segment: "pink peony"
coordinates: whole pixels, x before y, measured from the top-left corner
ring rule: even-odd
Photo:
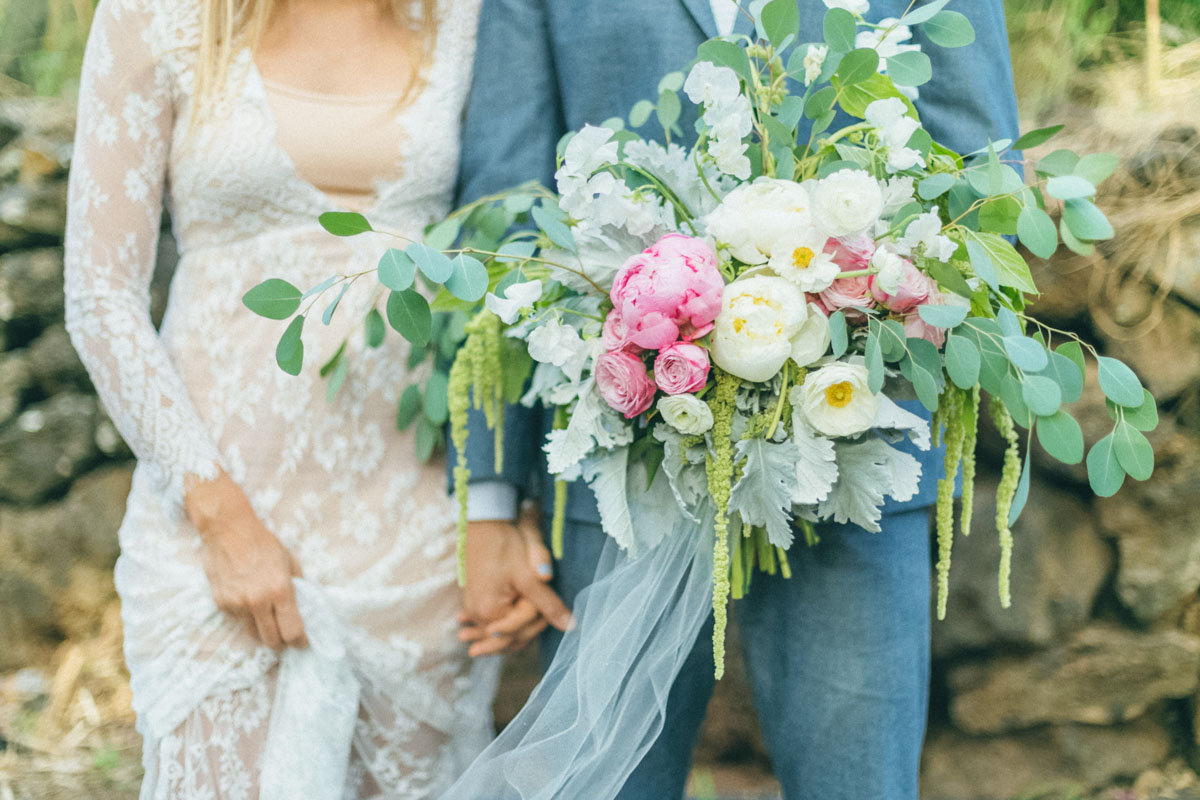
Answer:
[[[667,234],[651,247],[627,261],[615,278],[611,292],[614,309],[628,329],[630,342],[642,348],[659,350],[682,338],[689,341],[704,335],[710,330],[719,311],[724,282],[718,268],[715,252],[707,242],[680,234]]]
[[[832,253],[834,262],[847,271],[854,270],[867,269],[876,250],[876,244],[871,237],[864,235],[855,237],[829,240],[825,248],[826,252]]]
[[[611,351],[637,348],[631,343],[630,330],[621,316],[615,309],[610,311],[604,322],[602,330],[602,341],[605,349]]]
[[[596,385],[606,403],[615,410],[623,414],[625,418],[632,419],[649,409],[656,393],[656,388],[640,358],[626,351],[613,351],[602,354],[597,360],[594,370]]]
[[[698,392],[706,385],[710,369],[710,365],[707,350],[697,345],[685,342],[678,342],[660,351],[654,363],[655,380],[659,388],[669,395],[675,395]]]
[[[915,311],[916,307],[929,301],[932,296],[937,293],[936,284],[926,275],[906,260],[897,290],[894,295],[889,295],[875,282],[872,287],[873,296],[881,304],[898,313],[906,313]]]
[[[869,275],[850,278],[840,278],[836,280],[826,289],[816,295],[817,300],[827,314],[843,308],[858,308],[871,309],[875,304],[871,289],[872,280]]]

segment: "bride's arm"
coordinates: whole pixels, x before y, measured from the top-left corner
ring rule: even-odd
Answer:
[[[110,416],[138,458],[158,478],[158,491],[175,513],[186,513],[201,533],[205,549],[205,567],[218,608],[253,621],[256,635],[269,645],[304,644],[303,625],[296,609],[291,578],[300,573],[291,555],[255,515],[241,489],[223,471],[220,454],[149,317],[149,287],[154,268],[168,157],[175,118],[170,74],[155,57],[147,36],[149,21],[126,0],[108,0],[98,8],[84,59],[77,132],[70,179],[65,264],[66,322],[72,340]]]

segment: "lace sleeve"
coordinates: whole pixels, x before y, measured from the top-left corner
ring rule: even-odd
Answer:
[[[66,322],[71,338],[113,420],[140,461],[161,480],[161,490],[180,512],[186,480],[216,478],[221,459],[209,431],[200,419],[150,317],[149,287],[154,267],[174,113],[171,75],[154,57],[147,12],[127,0],[107,0],[99,5],[84,59],[75,147],[70,180],[65,262]]]

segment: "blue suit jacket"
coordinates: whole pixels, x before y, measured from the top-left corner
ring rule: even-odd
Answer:
[[[556,143],[566,132],[616,116],[624,117],[638,100],[656,98],[659,79],[670,71],[683,70],[695,57],[698,44],[718,34],[708,0],[483,0],[472,88],[464,126],[457,200],[464,203],[535,178],[553,189]],[[953,5],[973,22],[978,38],[970,47],[948,50],[926,41],[917,28],[914,38],[934,62],[934,80],[921,88],[917,104],[924,126],[936,140],[962,153],[985,146],[988,139],[1016,138],[1018,123],[1002,0],[973,0]],[[541,445],[552,415],[539,408],[513,407],[506,416],[504,468],[499,476],[493,469],[493,436],[475,416],[466,455],[473,481],[501,479],[515,486],[526,496],[551,496]],[[933,503],[936,476],[941,475],[941,454],[912,451],[922,463],[924,478],[919,496],[905,504],[889,503],[884,513]],[[566,515],[574,522],[599,522],[595,501],[586,485],[579,483],[570,488]],[[798,0],[802,41],[820,41],[826,5],[820,0]],[[872,0],[870,19],[901,16],[909,0]],[[681,130],[693,131],[694,110],[686,101]],[[752,22],[740,14],[734,32],[751,33]],[[641,133],[648,134],[658,124],[652,121]],[[833,127],[852,122],[841,118]]]

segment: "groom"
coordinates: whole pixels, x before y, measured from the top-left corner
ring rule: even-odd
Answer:
[[[792,579],[756,573],[752,592],[737,605],[745,657],[764,738],[786,798],[915,800],[929,680],[929,512],[940,467],[940,455],[915,453],[923,465],[922,491],[911,502],[886,505],[882,533],[871,534],[851,525],[820,525],[818,545],[791,549]],[[751,33],[753,24],[732,0],[483,0],[473,85],[464,131],[458,201],[466,202],[534,178],[553,188],[556,142],[568,131],[626,114],[639,99],[656,99],[658,80],[668,72],[686,69],[704,39],[730,33]],[[933,138],[962,153],[1017,134],[1017,119],[1002,0],[973,0],[951,6],[970,17],[979,39],[971,46],[950,51],[930,44],[917,29],[914,39],[934,61],[934,81],[922,87],[916,107]],[[494,473],[491,435],[472,435],[466,456],[472,472],[469,547],[488,553],[529,536],[529,520],[515,523],[518,499],[554,497],[539,447],[552,416],[541,409],[512,408],[506,419],[504,472]],[[693,747],[714,682],[709,630],[703,631],[671,692],[664,731],[620,794],[621,800],[669,800],[682,797]],[[551,584],[569,605],[591,580],[604,538],[592,492],[579,482],[568,490],[566,547]],[[514,646],[546,625],[530,613],[502,613],[509,596],[468,600],[468,607],[495,609],[473,620],[481,638],[474,653]],[[867,0],[798,0],[802,41],[819,40],[826,7],[867,8]],[[498,574],[514,561],[480,559],[476,568],[491,574],[483,587],[520,583],[520,579]],[[871,0],[868,20],[901,16],[910,0]],[[562,634],[550,629],[542,638],[542,661],[547,665]],[[678,123],[685,133],[693,132],[693,108]]]

